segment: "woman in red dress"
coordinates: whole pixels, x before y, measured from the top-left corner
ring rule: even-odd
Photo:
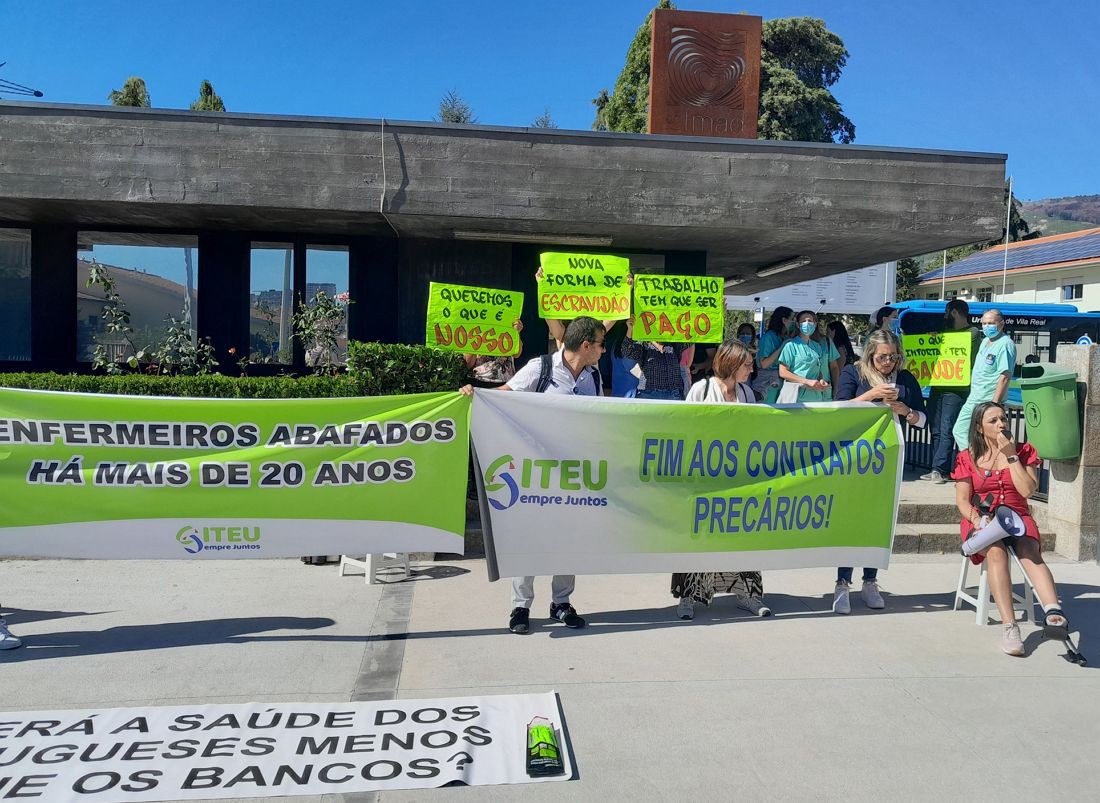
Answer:
[[[960,531],[964,541],[975,529],[984,525],[979,511],[972,501],[976,493],[982,499],[991,494],[995,505],[1007,506],[1022,517],[1026,529],[1025,536],[1014,538],[1013,547],[1039,598],[1044,611],[1044,627],[1068,630],[1068,622],[1060,608],[1053,579],[1049,568],[1042,559],[1038,529],[1026,501],[1038,486],[1038,470],[1041,460],[1030,444],[1016,445],[1008,431],[1008,419],[1003,406],[992,401],[977,405],[972,418],[969,434],[969,449],[959,453],[952,479],[956,480],[956,504],[962,516]],[[1021,656],[1024,650],[1013,607],[1009,558],[1006,541],[1000,541],[970,558],[976,564],[988,558],[989,585],[1004,626],[1003,649],[1008,655]]]

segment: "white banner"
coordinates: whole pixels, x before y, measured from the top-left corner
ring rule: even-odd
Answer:
[[[779,406],[597,398],[478,390],[473,398],[472,437],[479,465],[478,479],[490,579],[529,575],[723,571],[842,566],[887,567],[898,508],[903,457],[900,427],[888,406],[847,402]]]
[[[868,314],[894,301],[896,289],[896,262],[887,262],[807,281],[763,291],[754,295],[729,295],[725,297],[727,309],[756,309],[762,307],[770,311],[779,306],[788,306],[797,311],[804,309],[837,314]]]
[[[511,784],[572,779],[573,771],[556,693],[329,704],[282,703],[0,713],[0,800],[31,798],[53,801],[151,801],[298,795],[441,787],[454,781],[469,785]],[[537,716],[550,720],[556,728],[564,772],[554,776],[530,777],[527,772],[527,724]]]

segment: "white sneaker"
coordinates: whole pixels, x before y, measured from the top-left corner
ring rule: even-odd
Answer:
[[[8,628],[5,620],[0,619],[0,650],[6,650],[18,648],[22,646],[22,640],[12,634]]]
[[[768,617],[772,615],[771,609],[766,606],[761,598],[737,595],[736,600],[737,607],[750,612],[759,617]]]
[[[884,609],[885,603],[878,587],[877,581],[873,580],[863,582],[861,593],[861,597],[869,609]]]
[[[677,614],[680,619],[685,620],[692,620],[694,617],[694,603],[692,597],[682,597],[677,607]]]
[[[849,583],[841,581],[836,584],[834,592],[834,597],[832,609],[834,613],[846,615],[850,613],[851,609],[849,591]]]

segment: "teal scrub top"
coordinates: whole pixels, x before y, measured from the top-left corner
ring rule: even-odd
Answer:
[[[774,353],[783,344],[783,338],[774,332],[769,330],[760,338],[757,352],[756,361],[758,368],[763,368],[760,361]],[[773,363],[770,367],[763,370],[778,370],[777,363]]]
[[[812,340],[804,341],[800,337],[788,341],[784,346],[779,358],[779,363],[798,376],[808,379],[824,379],[832,384],[829,368],[829,361],[839,360],[839,354],[832,342],[827,340],[820,344]],[[827,401],[832,400],[832,387],[821,392],[804,387],[799,388],[798,402]]]
[[[1010,377],[1015,365],[1017,353],[1016,346],[1009,336],[1002,334],[994,340],[985,339],[980,346],[972,371],[971,391],[967,402],[974,404],[992,400],[1001,374],[1007,371]]]

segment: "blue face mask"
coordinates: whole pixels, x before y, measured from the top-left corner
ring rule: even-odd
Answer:
[[[983,334],[990,339],[994,339],[1001,333],[997,325],[983,325],[982,328]]]
[[[800,324],[799,328],[802,334],[808,337],[813,335],[817,328],[817,323],[810,321],[805,321]]]
[[[752,335],[739,335],[738,338],[742,343],[747,344],[751,344],[753,337]]]
[[[901,332],[900,321],[897,317],[890,320],[890,330],[896,335],[900,336]]]

